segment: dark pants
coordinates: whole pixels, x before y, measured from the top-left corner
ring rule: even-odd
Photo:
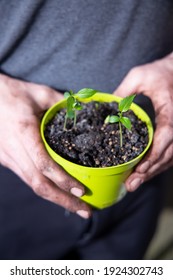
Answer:
[[[163,199],[162,184],[158,184],[158,179],[151,181],[143,186],[133,193],[128,193],[118,204],[101,211],[94,211],[93,217],[87,221],[74,214],[70,214],[62,208],[56,205],[36,196],[29,187],[24,184],[19,178],[10,171],[0,165],[0,259],[111,259],[142,259],[155,230],[158,216]]]

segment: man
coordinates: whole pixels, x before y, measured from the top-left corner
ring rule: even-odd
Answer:
[[[1,148],[0,161],[3,166],[10,169],[19,176],[27,185],[5,168],[1,167],[0,210],[0,258],[11,259],[47,259],[58,258],[105,259],[133,259],[142,258],[153,235],[161,206],[162,190],[159,186],[157,178],[138,188],[143,183],[172,165],[172,144],[173,138],[172,123],[173,115],[172,96],[173,56],[171,52],[173,48],[173,19],[172,15],[173,7],[172,1],[158,1],[154,4],[149,1],[93,1],[54,1],[12,1],[7,4],[2,0],[0,4],[1,19],[0,24],[0,63],[1,67],[0,84],[1,121],[0,132],[0,140]],[[107,92],[113,92],[117,95],[124,96],[134,93],[143,93],[151,99],[155,110],[156,118],[156,129],[153,145],[149,153],[126,181],[126,186],[129,193],[121,202],[102,211],[96,211],[79,199],[85,192],[85,187],[71,177],[59,166],[50,159],[43,146],[39,133],[40,118],[45,110],[63,97],[60,93],[71,88],[75,91],[84,87],[91,87]],[[64,212],[64,208],[74,213]],[[141,103],[141,96],[137,101]]]

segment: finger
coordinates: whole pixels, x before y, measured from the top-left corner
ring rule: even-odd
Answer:
[[[169,168],[171,161],[172,163],[173,157],[173,144],[171,143],[170,145],[163,154],[160,160],[158,161],[152,166],[151,167],[146,174],[145,177],[151,177],[153,173],[154,174],[159,171],[162,171],[163,168],[165,171],[166,164]]]
[[[125,184],[129,192],[130,191],[135,191],[142,183],[147,181],[158,174],[164,171],[168,168],[173,164],[173,144],[171,143],[170,145],[163,154],[161,159],[156,162],[147,172],[143,173],[139,173],[137,170],[132,173],[126,181]]]
[[[60,189],[52,182],[38,171],[31,160],[25,152],[21,146],[20,153],[13,153],[13,158],[7,155],[9,166],[26,184],[28,184],[37,195],[47,200],[63,207],[68,210],[77,214],[84,218],[89,218],[91,215],[91,211],[90,207],[79,199],[72,195]]]
[[[149,180],[153,177],[161,173],[162,172],[166,171],[168,169],[173,166],[173,160],[169,161],[171,162],[166,163],[166,164],[161,166],[160,168],[156,170],[156,172],[151,174],[148,178]]]
[[[163,172],[169,168],[169,167],[173,166],[173,161],[170,162],[165,164],[161,166],[157,169],[154,171],[150,173],[150,172],[143,174],[136,172],[132,173],[125,182],[126,189],[130,192],[132,192],[136,190],[145,182],[146,182],[162,172]]]
[[[89,218],[91,215],[91,209],[88,205],[78,198],[69,193],[66,192],[59,188],[49,180],[46,178],[42,176],[40,176],[38,183],[37,181],[33,182],[32,188],[36,194],[47,200],[63,207],[71,212],[75,213],[84,218]]]
[[[138,68],[140,67],[136,67],[129,71],[129,72],[123,80],[119,86],[113,93],[114,95],[122,97],[125,97],[132,94],[138,94],[142,92],[142,82],[141,84],[142,78],[142,71]]]
[[[140,173],[134,171],[127,179],[125,182],[125,186],[127,190],[127,191],[132,192],[136,190],[136,189],[140,187],[140,186],[144,181],[144,174],[140,174]]]
[[[152,146],[150,150],[145,157],[138,166],[137,165],[136,171],[140,173],[145,173],[154,165],[161,160],[162,157],[165,152],[171,144],[173,140],[173,128],[168,125],[162,126],[158,124],[156,129],[154,137]]]
[[[59,101],[63,99],[63,95],[59,92],[49,87],[45,86],[42,85],[42,86],[34,84],[31,84],[29,90],[30,90],[30,94],[34,101],[40,106],[42,110],[46,110],[47,109]]]
[[[61,167],[50,158],[43,145],[43,143],[40,136],[38,132],[39,130],[38,124],[36,120],[34,124],[28,124],[24,131],[23,132],[22,138],[21,140],[26,151],[28,155],[31,159],[36,167],[38,171],[55,183],[60,188],[65,191],[69,192],[74,195],[78,197],[80,197],[85,193],[85,189],[83,185],[78,181],[65,172],[62,167]]]

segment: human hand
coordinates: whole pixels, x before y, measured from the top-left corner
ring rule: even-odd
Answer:
[[[43,198],[62,206],[67,209],[78,214],[84,218],[88,218],[91,214],[90,207],[78,198],[84,194],[84,186],[68,174],[49,157],[44,147],[39,133],[40,119],[44,111],[56,102],[63,98],[61,94],[46,86],[33,84],[10,78],[4,75],[0,75],[0,102],[1,106],[0,115],[0,144],[1,148],[0,159],[0,163],[13,171],[25,182],[32,188],[35,193]]]
[[[134,191],[144,182],[165,170],[173,165],[173,53],[164,58],[151,63],[146,64],[142,66],[138,66],[134,68],[129,72],[120,85],[114,92],[115,95],[123,97],[136,93],[137,94],[142,93],[151,99],[155,111],[156,119],[156,128],[152,146],[150,150],[144,158],[138,165],[132,174],[128,178],[125,183],[128,191]]]

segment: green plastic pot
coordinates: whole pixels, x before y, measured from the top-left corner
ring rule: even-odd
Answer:
[[[139,119],[146,123],[148,129],[149,139],[148,144],[143,152],[139,156],[128,162],[120,165],[116,166],[101,168],[95,168],[82,166],[71,162],[63,158],[53,151],[47,142],[44,136],[45,125],[49,122],[60,109],[66,107],[66,100],[62,100],[50,108],[45,114],[42,120],[41,125],[41,136],[45,146],[48,152],[52,159],[64,168],[67,172],[78,180],[86,186],[86,193],[81,199],[96,208],[101,209],[105,208],[112,205],[117,202],[125,195],[126,191],[123,183],[127,178],[133,170],[134,166],[136,166],[143,157],[149,148],[152,142],[153,136],[153,127],[150,119],[146,112],[137,105],[133,103],[131,106],[131,108]],[[86,99],[85,102],[95,101],[102,102],[111,102],[113,101],[120,102],[122,98],[110,94],[102,93],[97,93],[90,98]]]

